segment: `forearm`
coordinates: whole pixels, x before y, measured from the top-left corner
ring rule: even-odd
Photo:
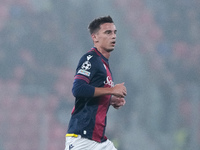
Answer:
[[[95,87],[94,96],[95,97],[101,96],[104,95],[112,95],[113,93],[113,89],[112,88],[100,87]]]
[[[117,84],[113,87],[109,88],[102,87],[102,88],[95,87],[95,89],[94,96],[109,95],[114,95],[118,97],[124,98],[126,95],[127,94],[126,89],[124,85],[124,83],[120,83],[122,84]]]
[[[74,81],[73,89],[72,87],[72,92],[75,97],[96,97],[104,95],[110,95],[114,93],[112,92],[113,90],[112,88],[100,87],[95,87],[88,84],[83,81],[79,80],[75,82]]]
[[[104,95],[114,95],[118,97],[125,97],[127,93],[126,94],[126,89],[124,85],[124,83],[118,84],[117,84],[113,87],[107,88],[109,87],[95,87],[90,85],[84,81],[82,80],[77,80],[79,79],[75,80],[74,84],[73,85],[72,92],[75,97],[96,97]]]

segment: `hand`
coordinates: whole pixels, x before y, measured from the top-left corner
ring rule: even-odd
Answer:
[[[125,105],[126,102],[124,98],[120,97],[112,96],[111,99],[110,103],[115,109],[119,109],[121,106]]]
[[[125,88],[124,83],[119,83],[121,84],[117,84],[112,88],[113,90],[113,95],[115,95],[115,96],[124,98],[127,94],[126,87]]]

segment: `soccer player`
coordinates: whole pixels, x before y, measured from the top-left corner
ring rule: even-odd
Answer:
[[[95,18],[89,25],[89,29],[94,45],[94,47],[84,55],[81,58],[79,62],[77,67],[73,85],[72,92],[75,97],[75,105],[72,111],[71,118],[69,123],[68,130],[66,136],[65,150],[116,150],[112,142],[105,136],[105,132],[107,115],[108,110],[110,105],[117,109],[125,104],[125,97],[127,93],[126,88],[123,83],[118,84],[114,85],[112,74],[110,69],[108,60],[111,53],[114,49],[116,41],[116,32],[117,32],[115,24],[110,16]]]

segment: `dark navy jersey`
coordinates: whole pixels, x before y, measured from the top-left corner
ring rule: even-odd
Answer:
[[[78,65],[76,70],[76,74],[74,79],[73,90],[75,97],[75,106],[73,109],[68,129],[68,134],[76,134],[81,136],[98,142],[102,142],[107,139],[105,135],[106,120],[107,112],[109,108],[111,95],[106,95],[97,97],[93,97],[94,93],[94,87],[107,87],[109,88],[114,86],[111,73],[109,66],[108,60],[94,47],[81,58]]]

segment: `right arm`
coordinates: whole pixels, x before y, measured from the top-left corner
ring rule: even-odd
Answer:
[[[122,84],[117,84],[113,87],[109,88],[101,87],[95,87],[94,97],[98,96],[107,95],[114,95],[118,97],[125,97],[127,93],[126,90],[126,86],[125,88],[124,83],[120,83]]]
[[[74,82],[72,90],[73,95],[76,97],[96,97],[104,95],[114,95],[118,97],[125,97],[127,93],[126,90],[126,86],[125,88],[124,83],[118,84],[117,84],[113,87],[110,88],[106,87],[95,87],[90,85],[86,82],[85,81],[80,79],[76,79]]]
[[[73,85],[72,92],[75,97],[96,97],[104,95],[114,95],[120,97],[125,97],[126,95],[126,88],[124,85],[124,83],[118,84],[117,83],[114,87],[108,88],[110,87],[95,87],[89,84],[90,80],[95,74],[97,69],[94,68],[99,68],[99,66],[97,66],[99,59],[95,58],[95,56],[91,57],[89,60],[91,64],[91,66],[89,69],[85,70],[84,71],[82,67],[85,62],[86,64],[87,57],[90,55],[86,54],[88,55],[84,55],[80,60],[76,71],[77,71]],[[83,72],[78,72],[81,70]]]

